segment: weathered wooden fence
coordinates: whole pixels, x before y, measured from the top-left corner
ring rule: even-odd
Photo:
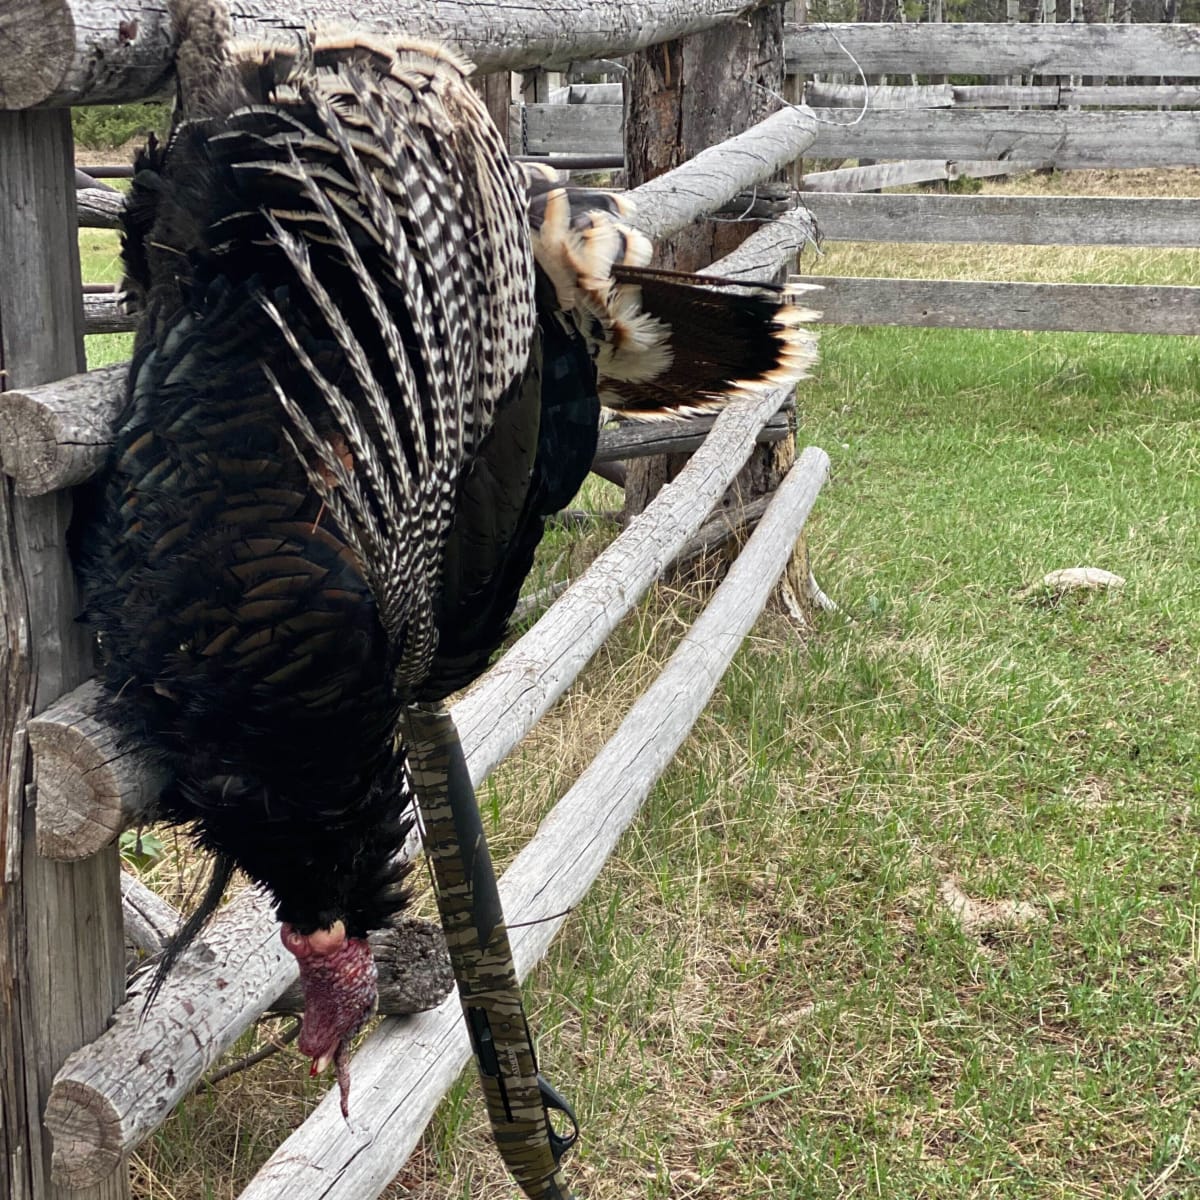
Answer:
[[[1200,166],[1200,81],[1200,25],[966,24],[897,23],[798,26],[785,39],[788,68],[797,76],[846,76],[856,63],[865,78],[971,75],[1004,81],[982,85],[834,83],[810,77],[802,90],[817,122],[809,156],[889,161],[809,173],[802,181],[806,202],[826,240],[1192,247],[1200,245],[1200,199],[1020,197],[873,194],[884,188],[963,178],[1008,175],[1041,168]],[[1200,291],[1191,287],[842,278],[822,276],[824,320],[841,323],[1187,334],[1200,330]],[[509,138],[514,149],[592,165],[622,162],[622,109],[615,82],[552,87],[540,78],[509,108]],[[111,332],[127,327],[112,295],[85,296],[87,329]],[[80,217],[85,223],[112,224],[120,201],[109,194],[81,192]],[[760,217],[772,202],[769,188],[737,196],[725,212]],[[1101,83],[1095,81],[1167,78],[1171,83]]]
[[[815,109],[862,109],[862,120],[849,113],[823,113],[811,157],[985,161],[1067,169],[1088,167],[1189,166],[1200,162],[1200,86],[1186,80],[1200,76],[1200,28],[1191,25],[977,24],[876,23],[797,26],[788,33],[785,46],[790,73],[809,79],[803,98]],[[582,152],[619,154],[622,146],[622,107],[608,84],[549,96],[549,102],[514,106],[511,129],[529,153]],[[1018,76],[1048,81],[1037,84],[870,86],[822,82],[813,76],[858,74],[864,77],[936,75]],[[1086,77],[1175,77],[1171,84],[1115,85],[1063,81]]]
[[[850,72],[851,59],[866,77],[947,75],[991,77],[1004,82],[974,86],[941,83],[867,87],[810,80],[804,93],[822,122],[812,154],[907,160],[825,173],[805,199],[827,241],[1200,247],[1200,199],[852,193],[926,180],[940,164],[949,178],[980,173],[978,159],[1000,160],[998,166],[1078,168],[1186,167],[1200,165],[1200,48],[1200,25],[914,24],[814,25],[791,30],[787,38],[788,61],[811,76]],[[1195,334],[1200,331],[1200,287],[822,277],[822,308],[827,322],[1038,330]],[[1108,85],[1104,79],[1162,79],[1172,82]]]
[[[124,366],[84,372],[83,332],[129,328],[110,297],[81,294],[76,220],[113,222],[116,202],[87,195],[77,210],[68,105],[140,98],[161,88],[169,73],[169,33],[160,7],[133,0],[7,0],[0,19],[0,253],[0,632],[0,862],[0,1193],[21,1200],[66,1196],[121,1200],[129,1194],[124,1161],[240,1033],[269,1008],[294,1007],[295,960],[282,951],[269,904],[254,890],[230,902],[177,964],[148,1014],[124,995],[123,932],[143,947],[156,945],[175,914],[131,880],[122,884],[115,841],[121,831],[150,817],[162,780],[100,720],[65,547],[71,485],[85,481],[102,463],[122,396]],[[823,451],[809,448],[755,512],[761,522],[707,608],[662,673],[504,875],[501,887],[522,975],[544,954],[567,909],[582,896],[690,728],[788,561],[829,466]],[[681,473],[453,709],[475,784],[486,778],[550,707],[665,568],[704,537],[707,519],[757,445],[792,435],[776,416],[791,398],[777,390],[736,401],[715,419],[660,429],[650,449],[699,447]],[[245,1194],[254,1197],[376,1196],[399,1169],[443,1093],[469,1056],[456,999],[411,1018],[381,1023],[355,1058],[355,1130],[347,1129],[335,1104],[324,1103],[270,1160]],[[635,8],[606,1],[516,12],[481,3],[412,0],[403,11],[406,31],[454,41],[486,69],[507,71],[620,53],[723,23],[740,12],[729,0],[661,0]],[[640,224],[653,237],[667,237],[770,178],[812,145],[817,126],[807,108],[785,107],[749,130],[636,190]],[[283,11],[267,0],[238,4],[242,31],[282,38],[320,15],[386,31],[396,22],[391,0],[328,0]],[[767,224],[710,270],[732,277],[771,277],[813,234],[807,213],[796,209]],[[640,450],[617,432],[602,453],[630,456]]]

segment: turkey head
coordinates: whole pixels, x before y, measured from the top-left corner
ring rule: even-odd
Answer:
[[[284,945],[298,960],[304,1005],[299,1047],[302,1053],[312,1058],[312,1076],[321,1073],[331,1064],[335,1067],[340,1093],[342,1115],[349,1120],[349,1044],[373,1014],[377,998],[377,971],[367,939],[348,936],[345,925],[337,920],[332,926],[305,934],[289,923],[282,924],[281,939]]]

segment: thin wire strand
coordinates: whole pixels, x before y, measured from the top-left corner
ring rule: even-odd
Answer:
[[[858,74],[865,94],[861,110],[854,120],[847,122],[820,117],[813,113],[814,119],[820,124],[841,127],[853,127],[862,121],[870,107],[870,91],[866,75],[861,65],[852,53],[845,45],[832,27],[828,22],[818,22],[818,26],[828,33],[838,47],[850,60]],[[772,90],[760,84],[754,85],[788,107],[797,108],[803,107],[793,103]],[[801,27],[793,24],[789,27],[797,29]]]
[[[574,907],[569,907],[561,911],[538,918],[519,922],[505,923],[508,930],[529,927],[545,923],[569,916],[574,911]]]

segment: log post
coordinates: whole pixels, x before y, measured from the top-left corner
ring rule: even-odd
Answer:
[[[68,1054],[97,1037],[124,993],[124,961],[117,851],[113,847],[83,863],[55,862],[37,852],[26,731],[31,717],[90,673],[90,651],[82,628],[75,623],[76,595],[64,544],[71,500],[65,492],[23,499],[7,476],[0,476],[0,865],[0,1195],[17,1200],[56,1200],[66,1194],[50,1180],[51,1139],[41,1121],[53,1076]],[[72,141],[68,111],[0,112],[0,260],[5,263],[0,289],[0,389],[25,388],[79,372],[84,366]],[[127,1173],[122,1171],[74,1196],[74,1200],[128,1200]]]
[[[510,153],[516,152],[512,137],[512,79],[508,71],[472,76],[472,84],[482,99],[496,128],[504,139]]]
[[[630,187],[635,187],[680,165],[684,161],[763,120],[781,107],[784,90],[783,6],[778,3],[755,10],[730,26],[658,45],[632,56],[627,81],[625,152]],[[756,227],[752,222],[700,221],[659,246],[656,262],[667,269],[695,271],[734,250]],[[795,436],[759,447],[721,505],[732,509],[774,490],[795,460]],[[626,478],[624,515],[626,522],[643,510],[660,488],[679,473],[687,459],[682,454],[632,461]],[[798,602],[806,594],[807,554],[801,546],[781,577],[781,594]]]
[[[64,696],[28,724],[28,739],[34,762],[37,793],[36,827],[39,852],[47,857],[62,860],[86,859],[111,843],[124,830],[153,816],[153,811],[167,776],[143,750],[130,748],[115,729],[96,714],[102,689],[94,679]]]

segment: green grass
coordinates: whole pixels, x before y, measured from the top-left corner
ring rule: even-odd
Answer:
[[[1181,340],[841,328],[825,334],[820,383],[802,392],[803,440],[829,449],[835,470],[810,532],[821,584],[844,608],[802,641],[781,620],[764,620],[636,829],[574,922],[534,991],[547,1071],[576,1075],[591,1138],[579,1158],[587,1195],[1034,1197],[1189,1195],[1200,1189],[1190,1116],[1200,1100],[1195,872],[1197,815],[1200,492],[1196,350]],[[1038,604],[1020,593],[1049,569],[1080,564],[1106,567],[1128,578],[1123,591]],[[469,1130],[454,1121],[441,1136],[460,1153]]]
[[[82,229],[79,234],[82,280],[89,283],[119,283],[122,277],[119,234],[114,230]],[[96,334],[84,338],[88,368],[92,369],[129,359],[132,349],[133,334]]]
[[[1200,1196],[1197,847],[1200,743],[1200,374],[1194,340],[1140,337],[845,328],[825,331],[818,378],[800,391],[801,442],[824,446],[834,467],[808,531],[817,577],[841,607],[803,635],[780,616],[762,619],[681,754],[528,989],[545,1071],[577,1104],[585,1137],[569,1171],[590,1200],[681,1197],[1134,1198]],[[572,691],[482,792],[502,866],[603,742],[703,602],[704,588],[665,589],[639,607]],[[231,1195],[314,1100],[290,1051],[188,1103],[141,1152],[140,1195]],[[395,1196],[512,1198],[469,1077],[458,1082],[394,1190]],[[978,271],[972,249],[837,248],[829,271],[904,274],[922,254],[940,275]],[[1126,259],[1084,251],[1057,266],[1103,280],[1197,283],[1194,255]],[[1122,590],[1049,598],[1025,589],[1052,568],[1102,566],[1127,578]],[[547,539],[542,579],[575,569],[609,535],[602,529]],[[612,492],[595,492],[591,504],[612,508]],[[1023,252],[1035,273],[1043,252]]]

